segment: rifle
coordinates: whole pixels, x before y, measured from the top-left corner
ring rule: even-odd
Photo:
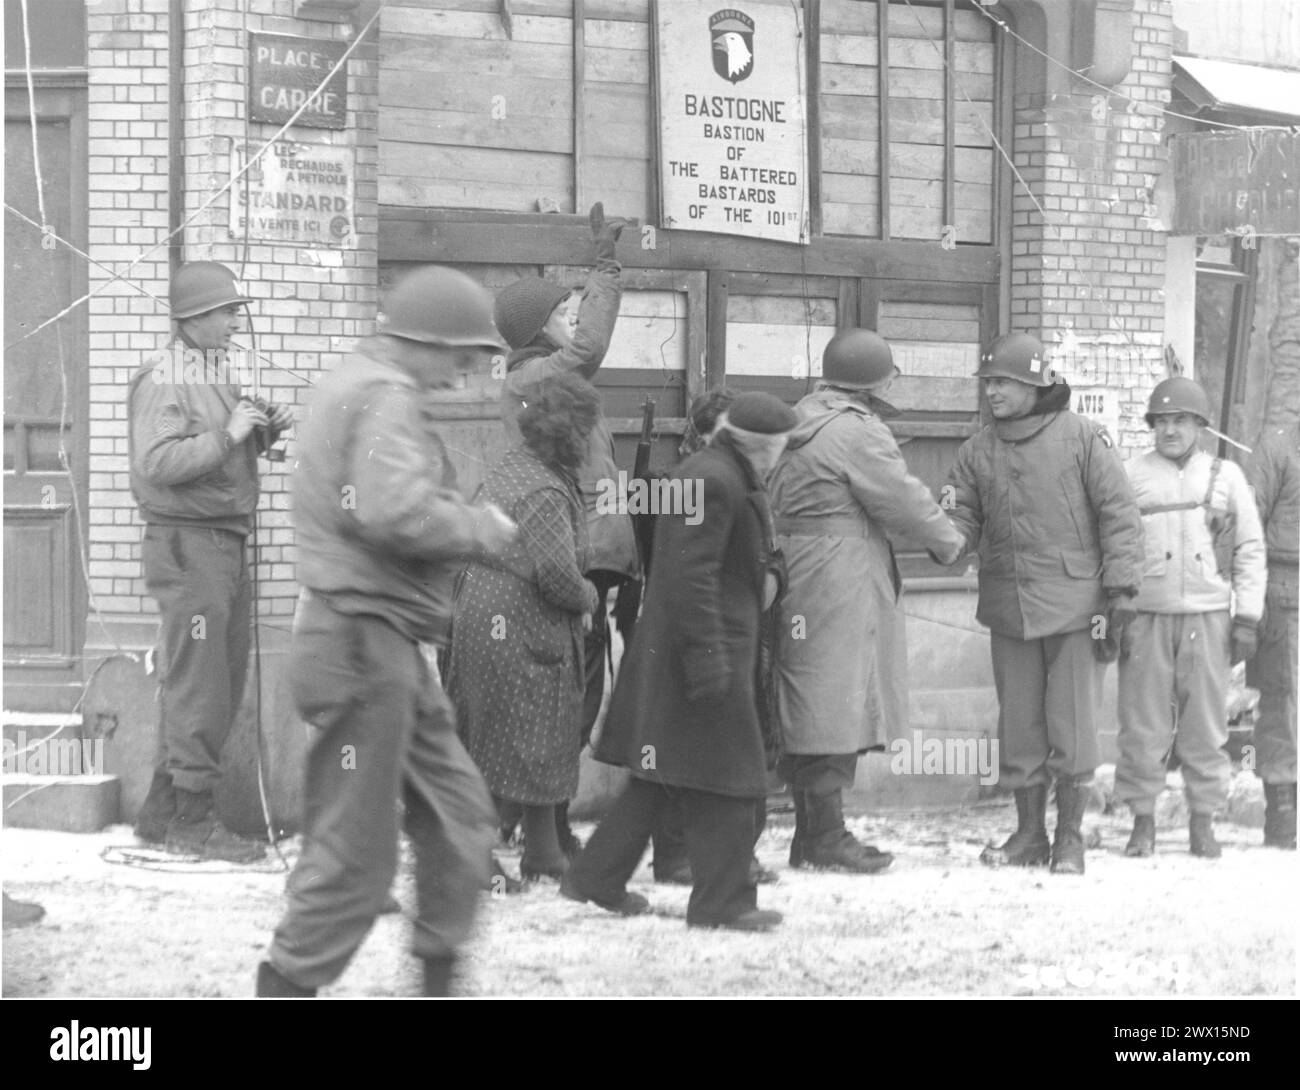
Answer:
[[[649,473],[655,409],[655,402],[647,396],[643,404],[643,420],[634,460],[632,480],[646,481]],[[650,554],[653,515],[647,512],[632,515],[634,531],[643,565],[647,564]]]
[[[612,611],[616,626],[625,641],[629,641],[639,612],[644,586],[644,581],[628,581],[620,585],[616,601]],[[655,404],[648,396],[643,405],[643,420],[634,460],[632,480],[648,481],[652,442]],[[643,512],[632,515],[633,531],[642,565],[644,579],[648,573],[653,531],[653,514]]]

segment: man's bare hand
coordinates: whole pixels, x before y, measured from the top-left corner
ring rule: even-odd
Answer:
[[[294,422],[294,416],[292,406],[272,403],[268,419],[270,426],[278,431],[287,430]]]
[[[235,444],[242,443],[251,433],[255,427],[267,426],[269,422],[267,415],[259,409],[251,401],[241,400],[232,412],[227,422],[226,430]]]
[[[501,552],[513,542],[518,532],[517,524],[511,519],[497,506],[489,503],[483,507],[481,513],[476,521],[476,537],[481,547],[489,554],[497,554]]]

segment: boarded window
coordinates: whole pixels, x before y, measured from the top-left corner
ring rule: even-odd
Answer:
[[[996,54],[992,23],[977,12],[944,4],[890,3],[884,9],[874,0],[823,0],[819,44],[821,56],[819,104],[822,135],[822,220],[824,233],[900,239],[943,240],[946,235],[955,243],[992,243],[994,165],[992,139]],[[880,45],[882,30],[888,44],[882,61]]]

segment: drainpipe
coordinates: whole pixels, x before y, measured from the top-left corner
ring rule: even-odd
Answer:
[[[184,239],[181,228],[184,218],[185,187],[184,180],[185,158],[184,87],[185,11],[184,0],[169,0],[169,65],[168,124],[169,154],[168,203],[169,259],[170,271],[173,276],[183,261]]]

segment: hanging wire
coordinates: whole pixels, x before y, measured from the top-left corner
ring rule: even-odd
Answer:
[[[278,131],[236,172],[176,228],[156,244],[141,252],[120,272],[71,303],[62,310],[13,342],[4,346],[6,351],[25,341],[46,327],[61,319],[86,302],[104,292],[114,283],[123,279],[135,266],[160,249],[166,246],[236,184],[280,139],[317,98],[331,79],[346,63],[377,20],[388,0],[378,0],[378,5],[370,19],[331,69]]]
[[[1194,115],[1185,114],[1134,98],[1122,92],[1113,89],[1087,76],[1081,71],[1062,62],[1019,35],[1003,20],[991,13],[981,4],[975,4],[975,10],[1000,28],[1005,33],[1038,55],[1082,81],[1091,85],[1106,93],[1123,99],[1131,104],[1131,112],[1163,115],[1191,121],[1221,129],[1248,132],[1270,129],[1291,131],[1291,126],[1281,125],[1243,126],[1224,122],[1208,120]]]

